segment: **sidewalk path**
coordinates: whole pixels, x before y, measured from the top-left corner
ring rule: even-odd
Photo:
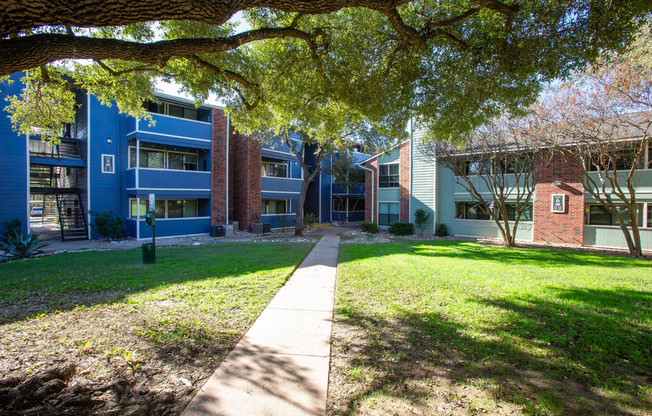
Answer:
[[[333,234],[336,229],[322,231],[326,235],[319,241],[253,325],[184,411],[182,416],[216,415],[225,416],[282,416],[325,415],[326,406],[336,271],[339,243],[339,236]]]

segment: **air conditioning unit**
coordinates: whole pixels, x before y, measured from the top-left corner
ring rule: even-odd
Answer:
[[[229,237],[234,235],[234,229],[233,225],[223,225],[222,228],[223,228],[224,236]]]
[[[222,225],[211,225],[210,232],[210,236],[213,237],[223,237],[224,235],[224,230]]]

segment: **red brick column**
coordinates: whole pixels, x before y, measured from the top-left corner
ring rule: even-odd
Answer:
[[[376,205],[378,188],[377,186],[378,182],[378,162],[376,158],[372,161],[364,165],[373,171],[373,182],[372,179],[372,173],[368,171],[365,171],[365,222],[377,222],[377,218],[378,214]],[[372,210],[374,213],[374,218],[372,218]]]
[[[410,196],[411,168],[410,145],[410,141],[406,141],[399,147],[399,176],[400,180],[399,185],[399,220],[403,222],[409,222],[409,200]]]
[[[237,133],[231,135],[233,143],[233,152],[231,158],[233,162],[233,168],[232,172],[233,178],[232,192],[233,206],[233,220],[239,221],[239,229],[249,231],[252,223],[257,222],[261,222],[261,182],[262,148],[260,143],[252,139],[247,138]]]
[[[533,240],[550,243],[583,245],[584,210],[584,187],[581,175],[578,171],[557,155],[552,156],[542,153],[535,169],[535,177],[536,181],[533,208]],[[564,194],[566,207],[564,213],[553,213],[551,207],[551,199],[553,194]],[[557,180],[561,185],[554,185]]]
[[[226,164],[227,156],[226,142],[227,122],[227,118],[223,110],[212,109],[212,137],[211,160],[211,224],[225,224],[226,213],[226,172],[227,168]]]

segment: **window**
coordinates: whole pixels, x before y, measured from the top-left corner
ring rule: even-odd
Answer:
[[[466,166],[466,175],[474,175],[491,174],[491,166],[490,162],[486,161],[477,161],[473,162],[468,162]]]
[[[585,208],[585,224],[590,225],[615,226],[619,226],[619,224],[616,216],[611,214],[603,205],[591,204]],[[624,220],[625,224],[630,224],[631,221],[628,209],[625,205],[616,205],[616,208]],[[638,204],[636,210],[636,214],[639,225],[642,225],[641,221],[642,217],[641,214],[642,210]],[[648,217],[649,219],[650,212],[648,207]]]
[[[342,212],[349,211],[353,212],[354,211],[365,211],[365,199],[361,198],[344,198],[340,199],[335,197],[333,200],[333,211],[337,212],[341,211]]]
[[[156,218],[192,218],[198,216],[198,200],[176,200],[156,199],[155,204],[155,210]],[[140,198],[140,208],[138,211],[137,203],[137,199],[130,199],[130,218],[136,218],[140,214],[141,218],[144,216],[148,208],[148,200],[145,198]]]
[[[262,176],[287,178],[288,168],[287,162],[281,160],[267,159],[262,159]]]
[[[591,162],[589,168],[592,171],[597,171],[599,166],[601,170],[613,170],[615,165],[616,170],[630,170],[635,162],[635,149],[623,149],[612,152],[613,158],[607,157],[601,158],[599,154],[590,157]],[[637,168],[642,168],[646,160],[639,160]],[[641,159],[645,159],[645,154],[643,154]],[[609,156],[609,154],[605,154],[605,156]]]
[[[197,169],[198,154],[181,153],[173,152],[168,152],[168,169],[177,170],[191,170],[196,171]]]
[[[286,214],[287,212],[286,208],[287,206],[286,200],[262,200],[262,214]]]
[[[532,204],[528,204],[528,206],[523,209],[521,213],[520,221],[532,221],[533,215],[533,208]],[[509,221],[515,221],[517,212],[517,203],[510,203],[506,205],[507,217]]]
[[[155,103],[157,102],[147,101],[144,105],[146,111],[153,113],[161,114],[179,118],[183,118],[191,120],[209,122],[210,120],[210,110],[201,108],[198,109],[191,106],[187,106],[165,102]]]
[[[652,203],[648,203],[647,206],[647,228],[652,228]]]
[[[490,216],[482,211],[480,204],[472,202],[455,202],[455,219],[478,220],[489,220]]]
[[[379,166],[379,187],[382,188],[399,187],[399,164],[385,164]]]
[[[198,154],[194,153],[187,153],[150,149],[146,149],[140,148],[140,168],[180,170],[187,170],[198,171]],[[136,167],[136,148],[130,146],[129,151],[130,168]]]
[[[399,221],[399,203],[379,203],[379,214],[378,221],[379,225],[388,226],[394,223]]]

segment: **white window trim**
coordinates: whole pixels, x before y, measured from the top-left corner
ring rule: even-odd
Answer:
[[[290,200],[286,198],[261,198],[261,212],[261,216],[271,216],[282,215],[297,214],[295,213],[289,212],[290,208]],[[285,201],[285,205],[286,211],[285,213],[267,214],[263,214],[262,211],[266,210],[265,209],[265,206],[264,201]]]
[[[395,161],[386,163],[379,163],[377,169],[378,173],[377,182],[377,188],[380,189],[400,189],[401,179],[402,179],[401,174],[400,163],[400,159],[399,161]],[[381,178],[380,170],[381,166],[385,166],[385,165],[389,166],[390,165],[399,165],[398,171],[398,175],[399,179],[398,182],[398,186],[394,187],[381,187],[380,184],[380,176]]]

